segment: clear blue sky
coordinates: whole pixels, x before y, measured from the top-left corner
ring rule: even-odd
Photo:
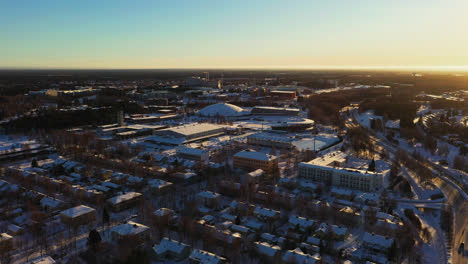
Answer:
[[[281,0],[215,0],[186,1],[182,0],[143,0],[139,1],[101,0],[0,0],[0,67],[5,68],[205,68],[268,67],[349,67],[422,66],[468,66],[468,0]]]

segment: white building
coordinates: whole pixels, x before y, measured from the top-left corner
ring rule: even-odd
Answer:
[[[189,258],[190,263],[211,264],[217,264],[226,263],[226,259],[222,257],[209,252],[198,249],[194,249],[190,255]]]
[[[363,191],[376,191],[382,187],[382,174],[375,172],[353,169],[349,169],[338,167],[331,167],[333,166],[318,164],[317,159],[306,163],[305,162],[299,163],[298,169],[299,171],[299,177],[313,181],[322,182],[336,186],[345,188],[356,189]]]
[[[138,237],[144,241],[148,240],[149,236],[150,228],[146,226],[132,221],[127,221],[129,222],[113,227],[111,230],[111,235],[113,240],[116,241],[127,238],[127,237],[134,236]]]
[[[198,161],[207,161],[209,158],[209,152],[206,150],[182,146],[177,148],[177,155],[185,159],[193,160]]]

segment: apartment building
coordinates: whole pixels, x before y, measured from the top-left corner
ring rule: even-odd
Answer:
[[[278,160],[276,156],[263,153],[250,150],[245,150],[247,151],[242,151],[235,154],[233,161],[234,168],[244,169],[250,171],[258,169],[262,169],[264,171],[269,172],[273,168],[278,166]]]

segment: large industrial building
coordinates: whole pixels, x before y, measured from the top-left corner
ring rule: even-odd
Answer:
[[[295,116],[299,115],[300,111],[299,109],[295,108],[274,107],[268,106],[255,106],[251,111],[252,116],[253,115],[278,115]]]
[[[171,145],[178,145],[197,141],[224,134],[225,127],[219,125],[207,123],[197,123],[195,124],[185,125],[181,126],[173,127],[161,130],[155,132],[154,135],[147,138],[147,141],[157,143]]]
[[[292,137],[286,135],[282,135],[277,133],[273,133],[261,132],[263,133],[258,133],[250,135],[247,138],[247,143],[251,145],[257,145],[270,147],[283,148],[289,149],[293,148],[293,144],[292,143],[295,139]]]

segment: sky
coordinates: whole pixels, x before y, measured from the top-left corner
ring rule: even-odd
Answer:
[[[445,68],[468,69],[468,0],[265,0],[200,0],[196,1],[180,0],[64,0],[0,0],[0,68],[121,68],[125,69],[168,68],[372,68]]]

